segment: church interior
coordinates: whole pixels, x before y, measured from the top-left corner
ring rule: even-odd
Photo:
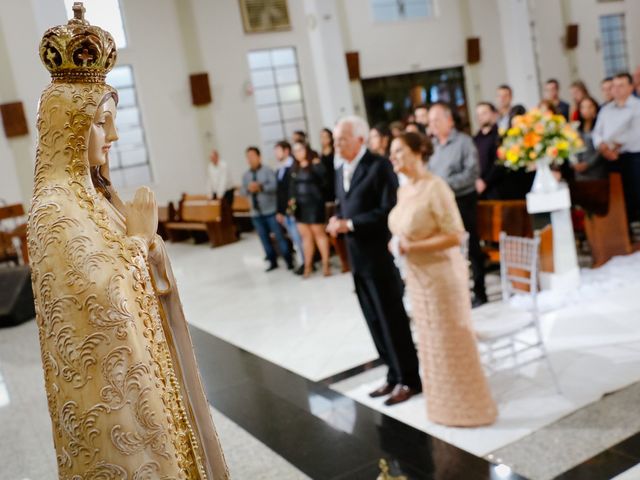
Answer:
[[[0,480],[286,479],[439,480],[640,480],[640,29],[639,0],[0,0]]]

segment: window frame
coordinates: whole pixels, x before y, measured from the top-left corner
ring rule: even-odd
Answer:
[[[261,146],[263,150],[263,154],[267,154],[267,150],[274,148],[276,143],[281,140],[289,140],[287,129],[287,122],[302,122],[304,126],[303,130],[308,134],[309,124],[305,94],[300,68],[298,49],[291,45],[266,48],[254,49],[247,51],[247,60],[253,93],[255,110],[261,137]],[[279,50],[292,50],[294,63],[289,65],[275,65],[271,53]],[[259,53],[268,51],[270,58],[269,66],[256,68],[252,67],[250,58],[251,54]],[[253,81],[253,72],[267,72],[271,72],[273,81],[272,86],[256,86]],[[282,100],[280,88],[298,85],[300,92],[299,100],[287,101]],[[277,74],[278,70],[287,68],[295,69],[297,81],[279,83]],[[256,91],[274,89],[276,101],[272,103],[259,104],[256,95]],[[278,108],[279,120],[264,122],[260,117],[261,109]],[[285,117],[283,106],[300,104],[302,115],[293,118]],[[264,129],[280,125],[283,133],[282,138],[275,140],[266,137]]]
[[[598,27],[601,57],[605,77],[612,76],[625,71],[629,71],[629,48],[627,34],[627,20],[624,12],[614,12],[598,15]],[[618,59],[623,59],[624,67],[621,68],[615,67],[615,70],[609,70]],[[620,21],[616,27],[612,27],[603,23],[615,19]],[[622,48],[622,55],[619,52],[618,48]]]
[[[109,158],[109,168],[112,173],[122,177],[122,181],[118,186],[122,188],[130,188],[139,185],[127,180],[126,171],[136,168],[146,167],[148,173],[149,183],[153,184],[154,178],[154,173],[151,163],[147,136],[140,103],[137,88],[137,83],[135,73],[135,68],[131,63],[115,66],[109,74],[118,69],[129,69],[131,82],[126,84],[113,87],[119,94],[121,90],[132,90],[133,102],[131,106],[122,107],[119,101],[117,108],[116,122],[116,127],[119,137],[124,133],[135,130],[140,132],[141,142],[136,144],[134,148],[122,150],[119,145],[119,141],[113,142]],[[134,151],[143,150],[145,161],[140,163],[130,164],[124,165],[122,159],[123,152]],[[118,119],[122,112],[134,108],[137,112],[137,122],[123,125]],[[107,84],[109,84],[109,79],[107,75]],[[113,162],[117,160],[117,165]]]

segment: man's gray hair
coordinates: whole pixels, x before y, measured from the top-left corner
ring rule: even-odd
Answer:
[[[368,123],[362,118],[358,116],[354,115],[351,115],[340,118],[336,124],[336,126],[343,124],[351,125],[353,134],[355,137],[359,137],[363,138],[364,142],[366,143],[368,139],[370,128]]]

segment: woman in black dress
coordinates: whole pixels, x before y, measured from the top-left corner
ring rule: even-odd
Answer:
[[[320,160],[325,168],[325,184],[324,189],[326,202],[335,202],[335,170],[334,159],[335,155],[334,150],[333,132],[325,127],[320,134],[321,149],[320,152]]]
[[[326,178],[325,168],[318,157],[314,154],[308,145],[298,142],[293,145],[293,154],[295,161],[291,175],[291,182],[290,207],[293,211],[303,243],[303,250],[305,263],[303,276],[307,278],[312,272],[313,260],[316,244],[321,254],[324,275],[328,277],[331,273],[329,262],[329,240],[324,228],[325,220],[325,194],[324,190]]]

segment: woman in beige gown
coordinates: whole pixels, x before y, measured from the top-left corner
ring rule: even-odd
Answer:
[[[117,93],[104,83],[106,74],[113,66],[116,58],[115,44],[108,33],[85,22],[81,5],[74,7],[75,18],[65,25],[48,30],[43,37],[40,50],[42,61],[52,74],[52,82],[41,95],[38,116],[38,143],[28,240],[44,376],[60,479],[75,480],[228,479],[228,471],[202,387],[185,318],[162,240],[156,236],[157,210],[153,193],[145,187],[138,190],[132,203],[124,204],[109,182],[108,152],[112,142],[117,139],[115,124]]]
[[[471,310],[468,283],[468,270],[460,250],[460,243],[464,228],[453,193],[446,183],[426,170],[423,159],[431,148],[427,138],[417,133],[404,133],[392,141],[391,156],[395,172],[405,174],[410,181],[399,189],[397,205],[389,214],[389,226],[392,233],[399,237],[399,250],[406,258],[406,281],[411,307],[411,315],[417,329],[418,349],[429,420],[448,426],[471,427],[491,424],[495,421],[497,411],[480,363],[471,322]]]

